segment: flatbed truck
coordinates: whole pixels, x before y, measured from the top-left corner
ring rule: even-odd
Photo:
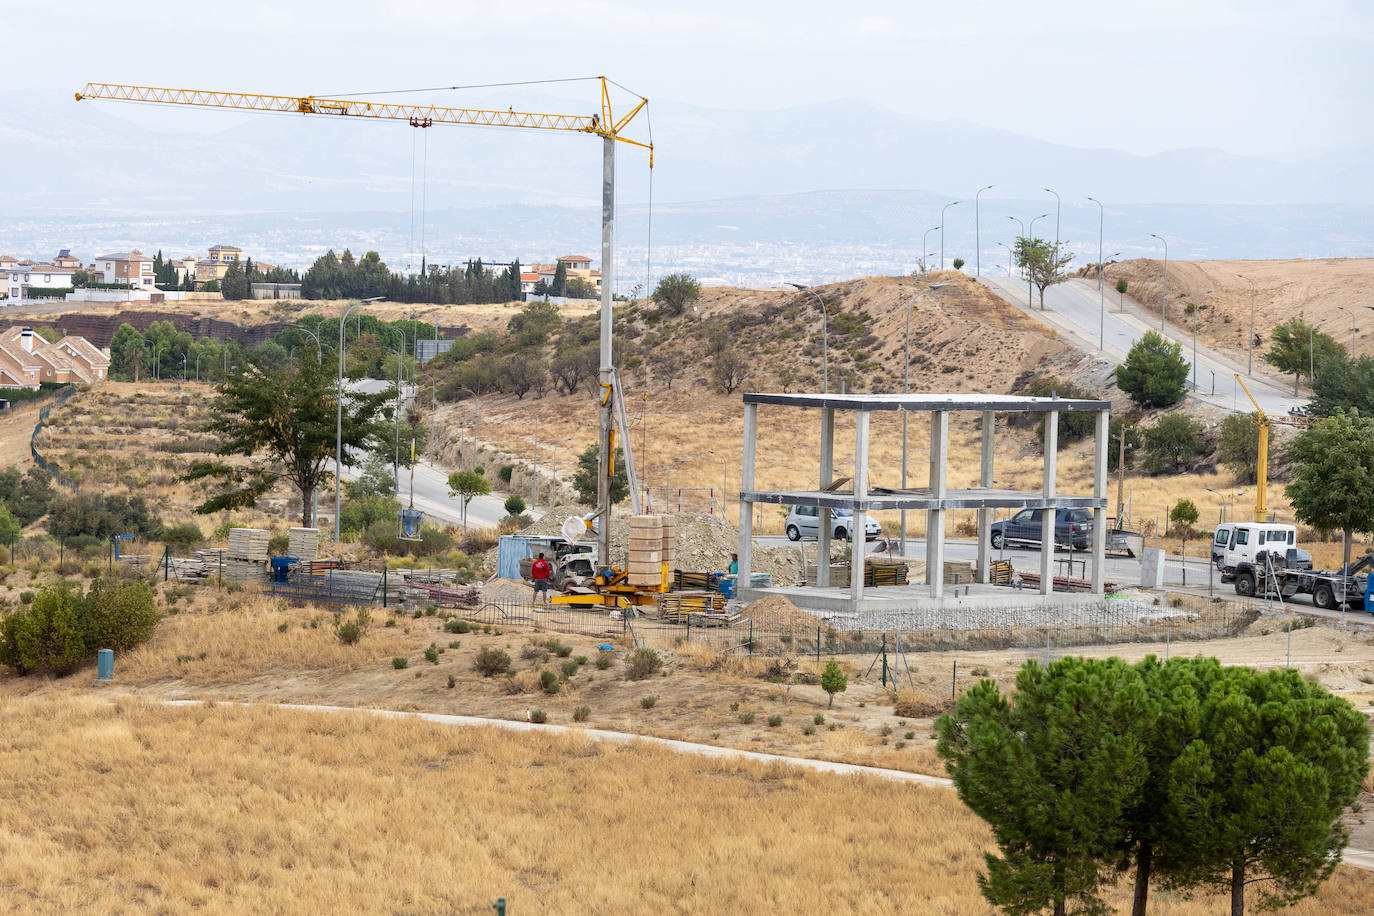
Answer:
[[[1374,611],[1374,554],[1364,555],[1340,570],[1318,570],[1311,568],[1310,555],[1304,550],[1290,549],[1284,552],[1270,551],[1258,553],[1254,562],[1242,562],[1235,567],[1233,574],[1236,594],[1245,597],[1280,597],[1285,601],[1297,595],[1310,595],[1314,606],[1326,610],[1333,610],[1345,605],[1353,610]]]

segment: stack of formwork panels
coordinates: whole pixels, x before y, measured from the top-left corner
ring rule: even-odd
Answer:
[[[262,529],[240,528],[231,528],[224,560],[224,578],[229,581],[240,582],[260,581],[264,576],[268,552],[269,532]]]
[[[319,536],[318,528],[289,528],[288,533],[288,555],[296,558],[302,562],[312,562],[318,558]]]
[[[659,587],[663,585],[664,564],[674,562],[676,544],[675,529],[670,518],[662,515],[637,515],[630,518],[630,538],[627,555],[627,581],[632,586]]]

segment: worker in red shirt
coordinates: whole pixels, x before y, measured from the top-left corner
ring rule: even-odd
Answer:
[[[549,603],[548,592],[552,570],[550,564],[544,559],[544,554],[540,553],[531,565],[531,576],[533,581],[536,600],[542,593],[545,604]]]

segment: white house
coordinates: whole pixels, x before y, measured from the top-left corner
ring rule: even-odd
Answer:
[[[55,289],[69,289],[73,287],[72,276],[76,269],[67,267],[59,267],[53,264],[40,264],[20,262],[18,266],[13,266],[4,271],[0,271],[0,277],[4,277],[3,288],[9,297],[8,304],[15,305],[24,300],[32,298],[29,292],[30,288]]]
[[[137,287],[152,288],[154,284],[153,260],[144,255],[137,248],[126,252],[110,254],[99,256],[93,263],[93,269],[101,275],[101,282],[125,284]]]

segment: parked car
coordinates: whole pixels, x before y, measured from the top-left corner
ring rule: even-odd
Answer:
[[[819,537],[819,508],[812,506],[792,506],[785,522],[785,531],[790,541],[798,541],[803,538],[814,539]],[[832,536],[841,540],[849,540],[852,527],[852,511],[845,509],[831,509]],[[867,516],[865,520],[865,541],[877,540],[881,535],[881,526],[873,517]]]
[[[1023,509],[1009,519],[993,523],[990,527],[990,544],[997,549],[1014,546],[1041,547],[1043,509]],[[1066,546],[1085,551],[1092,544],[1093,516],[1092,510],[1080,508],[1057,508],[1055,522],[1055,546]]]

